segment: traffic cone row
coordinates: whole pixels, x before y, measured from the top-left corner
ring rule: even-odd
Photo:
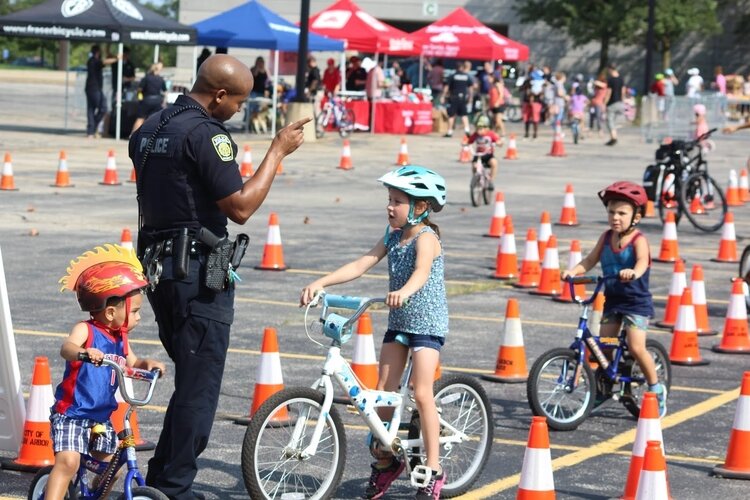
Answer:
[[[729,173],[729,177],[728,186],[726,192],[726,206],[741,206],[745,203],[741,200],[738,180],[736,171],[733,168]]]
[[[566,187],[564,201],[559,220],[555,225],[574,226],[578,226],[577,216],[574,193],[572,184],[567,184]]]
[[[750,443],[750,370],[743,373],[741,387],[727,449],[726,459],[723,464],[714,467],[713,472],[717,476],[734,479],[750,479]]]
[[[343,142],[342,151],[340,161],[338,168],[344,170],[351,170],[353,167],[351,155],[351,150],[350,143],[348,139],[344,139]]]
[[[250,145],[245,145],[241,163],[240,166],[240,175],[244,178],[248,178],[254,175],[253,166],[252,154]]]
[[[652,259],[657,262],[676,262],[679,258],[679,247],[677,239],[677,232],[675,218],[673,212],[667,212],[665,222],[664,221],[663,234],[659,256]]]
[[[496,382],[516,383],[525,382],[528,378],[528,373],[526,365],[526,359],[518,301],[512,298],[507,301],[503,336],[498,352],[494,375],[481,375],[484,379]]]
[[[266,243],[264,247],[261,263],[254,269],[263,270],[269,270],[282,271],[288,269],[284,262],[283,250],[277,213],[272,212],[269,217],[269,224]]]
[[[555,127],[555,131],[553,141],[550,152],[548,156],[558,157],[562,157],[566,156],[563,140],[564,136],[559,120]]]
[[[734,217],[732,212],[727,212],[724,217],[724,224],[722,228],[722,233],[717,257],[710,259],[715,262],[726,263],[739,263],[736,241]]]
[[[410,164],[409,158],[407,142],[405,137],[402,137],[401,140],[399,152],[396,162],[396,165],[402,166]]]
[[[550,296],[555,296],[561,294],[561,289],[560,270],[556,236],[551,235],[547,244],[543,261],[539,286],[535,289],[530,291],[530,294]]]
[[[512,285],[517,288],[534,288],[538,287],[541,276],[541,264],[539,258],[537,238],[535,230],[529,227],[527,234],[522,262],[518,281]]]
[[[663,450],[663,441],[657,398],[655,394],[651,392],[646,392],[643,397],[631,457],[625,488],[621,499],[626,500],[631,500],[636,498],[640,483],[641,473],[644,467],[644,461],[648,442],[656,442]],[[665,500],[667,497],[661,497]]]
[[[73,187],[73,183],[71,185],[69,171],[67,161],[67,156],[65,151],[61,149],[59,156],[59,160],[55,183],[50,186],[55,187]]]
[[[665,328],[673,328],[675,324],[683,290],[687,287],[684,263],[682,260],[677,260],[675,263],[667,301],[664,312],[664,320],[655,322],[657,326]]]
[[[499,191],[495,195],[495,200],[493,213],[490,224],[489,231],[484,236],[496,238],[500,238],[503,233],[504,221],[506,216],[506,212],[503,193]]]
[[[692,295],[696,321],[696,329],[699,336],[715,335],[719,332],[711,328],[709,324],[707,304],[705,290],[705,286],[703,274],[703,267],[697,264],[693,266],[691,277],[691,285],[690,287]]]
[[[733,281],[731,294],[728,307],[721,341],[718,345],[714,345],[711,349],[715,352],[733,354],[750,354],[750,339],[748,335],[748,321],[742,279],[736,277]]]
[[[709,364],[709,361],[702,359],[699,349],[698,337],[694,310],[692,302],[692,293],[690,288],[684,288],[681,298],[675,326],[674,325],[673,335],[669,358],[672,364],[688,366],[700,366]]]
[[[509,134],[509,140],[504,159],[510,160],[514,160],[518,159],[517,146],[516,137],[514,133]]]
[[[116,161],[115,156],[114,150],[109,150],[108,155],[105,171],[104,178],[99,184],[112,186],[117,185],[122,185],[118,178]]]
[[[14,191],[19,190],[15,187],[14,178],[12,163],[12,159],[10,153],[5,152],[4,163],[0,180],[0,190],[9,191]]]
[[[518,267],[514,231],[512,223],[512,217],[509,215],[504,218],[504,230],[498,250],[496,258],[496,271],[492,277],[496,279],[510,279],[518,276]]]

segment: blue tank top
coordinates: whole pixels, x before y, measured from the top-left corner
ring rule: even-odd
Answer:
[[[448,333],[448,315],[447,302],[444,279],[444,258],[442,251],[440,255],[433,260],[429,276],[424,286],[410,297],[408,304],[398,309],[391,309],[389,315],[388,329],[411,334],[428,335],[443,337]],[[389,290],[394,291],[403,287],[411,276],[415,268],[416,258],[416,242],[420,235],[425,232],[435,233],[430,227],[426,226],[409,242],[405,245],[400,245],[401,230],[397,230],[390,233],[386,241],[386,246],[388,254],[389,278]]]
[[[112,413],[117,407],[115,392],[118,388],[118,382],[114,370],[107,366],[97,366],[93,364],[79,361],[67,361],[63,379],[56,389],[55,396],[56,401],[52,411],[77,419],[89,419],[99,422],[105,422],[109,420]],[[92,321],[87,321],[89,335],[85,345],[86,348],[93,347],[103,352],[106,358],[117,362],[121,366],[125,366],[126,360],[124,353],[122,339],[116,338],[109,333],[94,325]]]
[[[616,313],[631,314],[649,317],[653,317],[654,312],[653,307],[652,296],[649,290],[649,280],[651,260],[649,255],[649,266],[643,275],[635,280],[624,282],[617,280],[609,280],[605,285],[605,295],[604,314]],[[611,236],[612,230],[605,233],[603,246],[600,257],[600,263],[604,275],[617,274],[623,269],[630,269],[634,268],[636,260],[634,242],[644,236],[639,231],[624,248],[618,249],[612,248]]]

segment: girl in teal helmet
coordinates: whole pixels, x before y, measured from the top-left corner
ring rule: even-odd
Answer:
[[[432,389],[435,371],[438,367],[440,350],[448,332],[448,314],[444,278],[444,259],[438,227],[429,221],[429,213],[441,211],[446,202],[446,188],[444,179],[434,171],[422,167],[407,165],[386,174],[379,179],[388,189],[387,215],[389,224],[385,238],[380,238],[369,252],[303,288],[300,299],[302,305],[308,304],[316,292],[328,286],[348,282],[362,275],[387,256],[389,275],[389,292],[386,297],[386,303],[390,308],[388,327],[384,337],[379,363],[378,390],[397,391],[410,349],[413,353],[413,365],[412,382],[425,444],[426,458],[424,465],[432,470],[431,480],[426,487],[419,488],[416,498],[430,499],[437,498],[446,479],[439,462],[439,422]],[[372,471],[365,493],[365,498],[381,498],[394,480],[400,475],[405,466],[401,459],[374,442],[370,450],[377,460],[371,465]],[[381,419],[391,419],[389,414],[381,412]]]

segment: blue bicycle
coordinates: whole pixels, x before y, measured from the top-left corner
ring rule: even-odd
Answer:
[[[596,284],[595,290],[587,300],[575,299],[582,307],[575,338],[570,347],[553,349],[542,354],[533,364],[527,383],[527,396],[534,416],[545,416],[550,427],[557,430],[574,430],[588,417],[594,407],[610,399],[621,402],[633,416],[638,417],[642,398],[648,387],[641,368],[628,351],[624,328],[620,333],[617,343],[607,343],[591,333],[588,327],[588,315],[590,306],[600,292],[606,280],[619,279],[617,275],[600,277],[584,276],[568,278],[572,298],[576,296],[574,289],[574,284]],[[669,388],[671,384],[671,364],[666,350],[657,340],[647,339],[646,347],[654,361],[659,381]],[[599,365],[594,369],[590,363],[595,361]],[[606,355],[606,351],[613,351],[611,356]],[[587,347],[594,359],[590,359]]]

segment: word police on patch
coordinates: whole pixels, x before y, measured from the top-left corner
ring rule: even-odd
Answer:
[[[214,147],[220,159],[225,162],[234,160],[234,157],[230,140],[228,136],[224,134],[219,134],[214,136],[211,140]]]

